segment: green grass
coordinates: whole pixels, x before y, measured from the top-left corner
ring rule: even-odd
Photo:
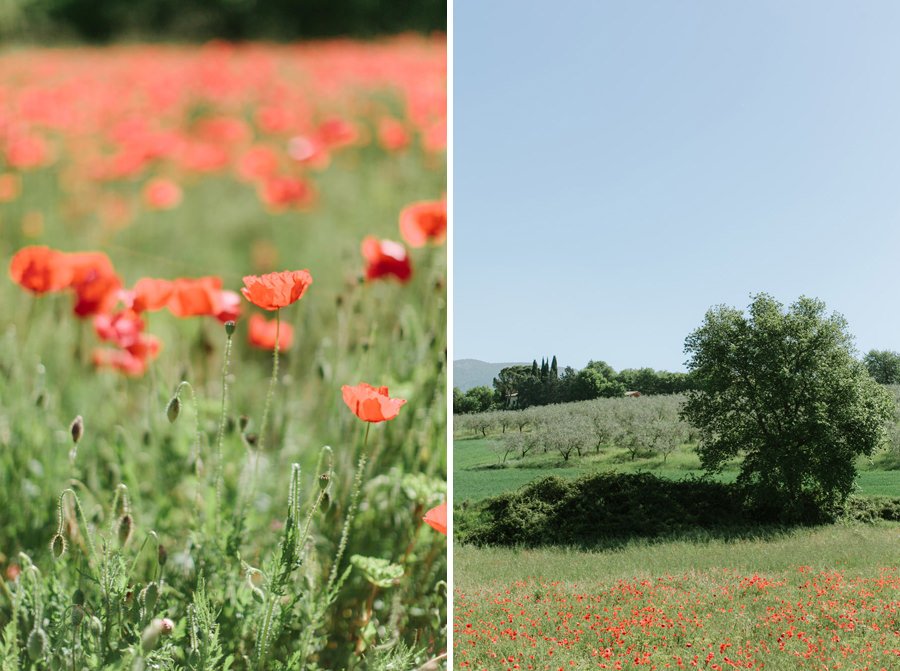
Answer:
[[[581,458],[573,456],[566,465],[558,454],[529,454],[524,461],[511,456],[504,467],[498,467],[499,457],[492,449],[498,437],[454,439],[454,501],[461,502],[466,500],[477,501],[509,491],[513,491],[538,478],[554,475],[566,478],[573,478],[599,471],[612,471],[626,473],[646,471],[663,478],[680,479],[690,476],[700,477],[704,474],[699,459],[689,446],[684,446],[665,461],[656,457],[631,460],[624,450],[604,447],[599,454],[587,454]],[[897,471],[863,470],[867,464],[861,460],[856,493],[866,496],[900,496],[900,478]],[[713,479],[724,482],[733,482],[738,474],[737,466],[733,466],[721,473],[714,475]]]

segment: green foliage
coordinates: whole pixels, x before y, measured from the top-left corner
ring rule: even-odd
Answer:
[[[888,351],[870,350],[863,359],[863,362],[870,374],[876,382],[885,385],[893,385],[900,384],[900,353],[892,351]]]
[[[890,396],[870,376],[853,355],[852,340],[843,317],[837,314],[826,316],[823,302],[803,297],[785,311],[782,305],[763,293],[754,298],[747,317],[740,311],[723,305],[709,310],[702,326],[686,338],[685,350],[690,358],[688,365],[698,391],[689,392],[682,414],[700,433],[699,451],[704,468],[714,472],[735,457],[743,458],[738,482],[745,486],[755,501],[786,521],[812,519],[835,514],[853,488],[856,455],[871,455],[884,439],[884,425],[893,412]]]
[[[264,4],[242,0],[188,0],[181,2],[140,0],[124,3],[114,0],[7,0],[0,4],[0,36],[21,37],[28,34],[38,38],[69,37],[91,41],[105,41],[121,38],[158,39],[163,36],[173,39],[203,40],[218,37],[233,39],[267,38],[282,39],[344,35],[368,36],[409,31],[429,32],[446,29],[446,0],[375,2],[363,0],[314,0],[298,3],[287,0],[268,0]]]

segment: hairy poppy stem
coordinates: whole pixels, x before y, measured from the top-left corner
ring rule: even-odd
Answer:
[[[275,345],[273,353],[273,364],[272,373],[269,384],[256,447],[253,472],[249,495],[247,500],[248,504],[254,497],[258,478],[259,462],[264,446],[269,413],[278,373],[279,358],[280,318],[280,307],[276,311],[276,324]]]
[[[228,387],[227,380],[232,345],[233,323],[229,321],[230,327],[226,326],[226,341],[222,371],[222,395],[220,417],[216,443],[216,469],[215,482],[216,516],[215,528],[218,535],[220,529],[223,480],[223,443],[226,424]]]

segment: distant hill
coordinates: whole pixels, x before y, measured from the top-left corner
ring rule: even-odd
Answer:
[[[471,359],[453,361],[453,386],[465,391],[478,386],[492,386],[493,380],[503,368],[516,365],[522,365],[522,362],[498,363],[492,363]]]

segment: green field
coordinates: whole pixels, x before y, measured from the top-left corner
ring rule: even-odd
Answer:
[[[499,458],[493,449],[497,436],[489,438],[454,439],[454,500],[459,503],[466,500],[477,501],[508,491],[512,491],[536,479],[551,475],[572,478],[600,471],[613,471],[627,473],[646,471],[663,478],[676,479],[703,474],[698,457],[687,445],[671,455],[665,463],[660,458],[630,460],[625,451],[605,447],[599,455],[590,454],[565,464],[556,454],[529,455],[526,461],[520,462],[511,457],[504,468],[497,468]],[[867,460],[860,460],[856,494],[867,495],[900,496],[900,471],[866,470],[871,468]],[[714,479],[726,482],[733,482],[738,472],[736,467],[715,475]]]

